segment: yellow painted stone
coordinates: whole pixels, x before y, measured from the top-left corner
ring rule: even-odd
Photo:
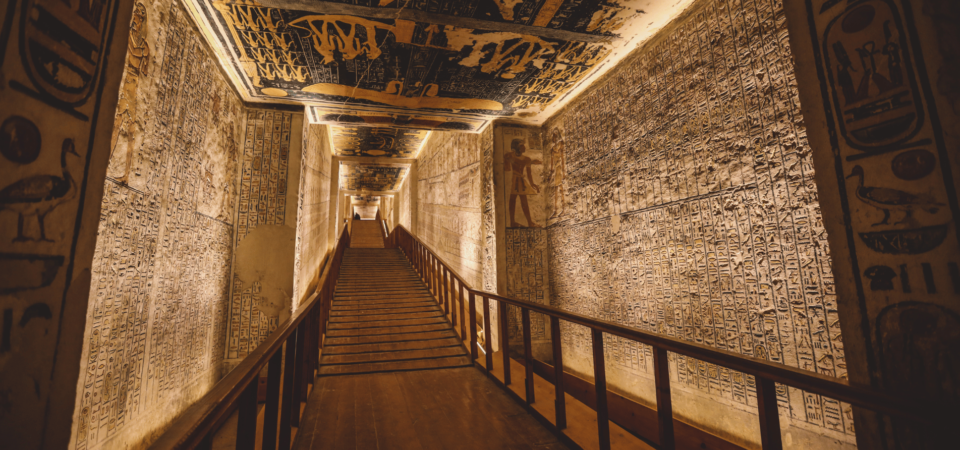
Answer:
[[[274,97],[284,97],[289,96],[287,92],[281,89],[273,88],[265,88],[260,91],[266,95]]]

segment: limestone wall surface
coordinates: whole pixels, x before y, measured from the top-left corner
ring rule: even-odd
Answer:
[[[418,174],[417,168],[413,166],[401,185],[397,197],[397,207],[399,211],[399,223],[409,231],[415,233],[413,219],[416,214],[414,202],[416,202],[415,192],[415,188],[418,182],[415,178]]]
[[[247,108],[238,198],[236,242],[229,309],[225,369],[231,369],[258,346],[273,331],[288,318],[293,310],[298,205],[299,197],[295,192],[300,187],[303,115],[299,113]]]
[[[818,201],[811,155],[799,103],[784,14],[780,3],[703,0],[626,59],[622,64],[543,126],[549,281],[555,307],[835,377],[847,376],[830,255]],[[759,439],[753,378],[719,367],[671,353],[670,368],[676,415],[743,445],[755,445]],[[852,414],[849,405],[778,385],[778,395],[787,448],[854,447]],[[607,335],[605,345],[608,383],[642,402],[654,403],[651,349]],[[564,361],[573,371],[592,375],[591,339],[588,330],[562,324]]]
[[[960,178],[960,31],[960,3],[952,0],[866,0],[854,2],[813,1],[785,3],[791,42],[797,62],[797,79],[814,158],[818,168],[817,177],[838,282],[838,296],[851,382],[872,386],[926,405],[932,402],[960,403],[960,239],[960,203],[957,189]],[[954,446],[960,430],[949,426],[920,426],[905,420],[895,420],[857,409],[858,445],[862,448],[940,449]]]
[[[111,138],[122,75],[125,70],[133,0],[104,0],[89,9],[91,2],[67,2],[5,1],[0,9],[0,126],[0,433],[3,449],[62,449],[68,446],[79,377],[85,378],[80,364],[90,292],[98,282],[92,271],[106,168],[112,147]],[[76,36],[76,46],[60,43],[64,36]],[[117,307],[124,308],[140,300],[132,298]],[[46,13],[44,8],[56,8],[56,14]],[[130,42],[131,48],[139,48],[138,42]],[[127,326],[118,320],[117,328]]]
[[[329,234],[329,217],[331,196],[330,189],[330,174],[332,158],[329,136],[329,125],[303,125],[303,153],[300,179],[295,268],[295,279],[294,308],[313,294],[323,264],[329,252],[335,247],[335,242],[328,242]]]
[[[482,264],[481,184],[480,161],[483,135],[479,134],[434,131],[424,144],[417,159],[418,171],[418,202],[415,212],[418,216],[418,236],[472,286],[482,286]]]
[[[225,80],[186,11],[176,2],[137,2],[130,27],[121,27],[130,38],[118,105],[114,116],[110,161],[104,185],[98,237],[94,259],[73,428],[71,449],[142,448],[150,443],[174,417],[209,390],[220,378],[225,342],[236,225],[236,206],[246,111],[238,97]]]

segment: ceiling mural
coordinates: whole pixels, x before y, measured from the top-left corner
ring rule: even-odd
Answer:
[[[661,2],[650,0],[344,0],[318,1],[290,0],[187,0],[194,3],[196,16],[215,45],[248,100],[304,103],[323,107],[316,122],[377,124],[379,120],[395,122],[412,128],[478,130],[484,121],[501,116],[543,121],[545,113],[598,73],[597,68],[612,65],[608,55],[626,53],[619,50],[640,35],[649,35],[691,1]],[[356,114],[357,110],[376,111],[379,115]]]
[[[396,191],[410,168],[406,165],[379,165],[351,164],[343,162],[340,168],[340,188],[345,190],[388,191]]]
[[[433,115],[387,113],[374,111],[346,110],[338,110],[316,106],[311,106],[308,110],[309,121],[314,124],[344,125],[349,124],[357,126],[388,127],[394,127],[427,130],[445,130],[469,132],[473,133],[478,132],[485,126],[488,121],[481,118]]]
[[[419,130],[383,127],[341,126],[331,126],[332,134],[335,151],[338,156],[361,156],[407,158],[415,158],[422,143],[431,132],[424,130]]]

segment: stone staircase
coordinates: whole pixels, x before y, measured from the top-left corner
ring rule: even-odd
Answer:
[[[323,348],[319,372],[321,376],[435,369],[472,366],[471,361],[458,336],[444,316],[443,312],[401,251],[394,249],[352,248],[345,251]]]
[[[351,240],[350,244],[351,248],[384,248],[384,241],[382,231],[382,222],[374,220],[353,220],[351,227]]]

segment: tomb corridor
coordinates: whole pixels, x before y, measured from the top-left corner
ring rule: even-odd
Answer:
[[[960,61],[960,1],[950,0],[9,0],[0,7],[0,448],[23,450],[653,449],[678,450],[935,450],[955,448],[960,436]]]

